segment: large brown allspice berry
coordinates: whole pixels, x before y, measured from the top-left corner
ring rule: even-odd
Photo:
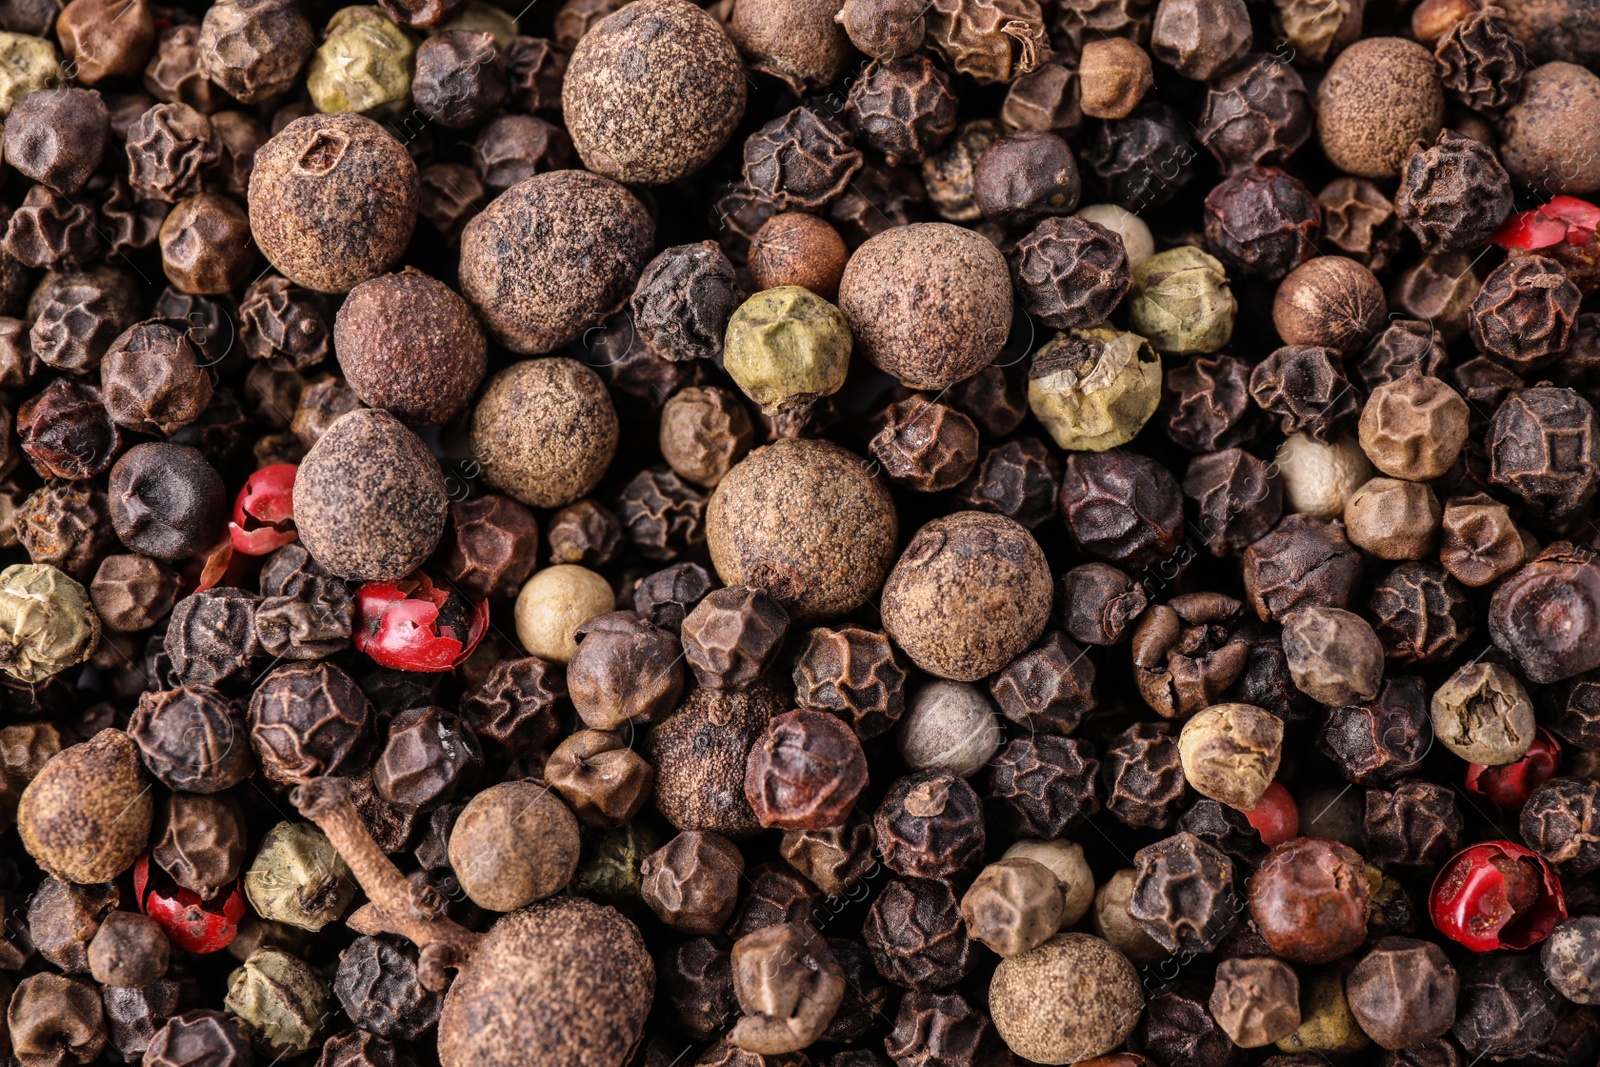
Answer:
[[[125,732],[108,728],[86,742],[64,749],[44,765],[20,798],[16,821],[25,849],[46,871],[65,881],[88,884],[110,881],[129,868],[147,845],[154,814],[154,805],[136,746]]]
[[[279,272],[300,286],[325,292],[345,292],[393,265],[408,244],[418,212],[417,168],[403,146],[376,122],[354,113],[308,115],[292,122],[257,151],[249,186],[249,217],[255,242]]]

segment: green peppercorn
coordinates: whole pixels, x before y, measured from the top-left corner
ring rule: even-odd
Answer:
[[[730,318],[725,337],[725,368],[737,385],[769,414],[780,414],[834,393],[845,383],[853,341],[841,310],[807,289],[797,286],[784,286],[758,293],[741,305]]]
[[[1133,271],[1133,289],[1129,306],[1129,321],[1133,331],[1144,336],[1158,352],[1169,354],[1216,352],[1230,340],[1237,305],[1228,285],[1226,273],[1220,261],[1194,246],[1179,246],[1152,256]]]
[[[306,1054],[320,1043],[332,1000],[328,984],[307,962],[276,947],[262,947],[251,953],[242,966],[230,975],[224,1007],[243,1021],[258,1052],[282,1058]]]
[[[0,571],[0,670],[23,682],[36,682],[89,658],[98,644],[101,626],[84,587],[59,569],[45,564],[17,564]]]
[[[356,887],[346,865],[325,835],[312,824],[279,822],[263,837],[258,853],[243,878],[245,893],[256,913],[264,918],[315,931],[338,919],[355,896]]]
[[[336,12],[325,29],[325,40],[311,60],[306,82],[313,104],[324,113],[352,111],[381,116],[398,115],[410,98],[416,45],[412,37],[375,6],[351,6]]]
[[[1036,353],[1029,373],[1028,392],[1029,407],[1062,449],[1101,452],[1130,442],[1156,410],[1160,400],[1162,376],[1160,360],[1143,337],[1103,326],[1060,333]]]
[[[638,902],[643,881],[642,868],[644,860],[662,844],[653,830],[636,822],[626,826],[586,836],[571,889],[577,893],[619,906]]]
[[[0,118],[6,117],[21,100],[32,92],[65,82],[65,76],[53,45],[43,38],[19,33],[0,32]]]

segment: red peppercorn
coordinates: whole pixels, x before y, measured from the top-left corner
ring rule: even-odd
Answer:
[[[206,901],[193,891],[170,884],[158,868],[156,877],[166,883],[158,887],[151,887],[151,872],[149,856],[147,852],[135,862],[133,878],[137,901],[142,912],[161,926],[173,946],[181,950],[199,954],[216,952],[228,947],[236,937],[238,924],[244,917],[245,907],[240,883],[236,880],[229,892]]]
[[[229,529],[234,548],[239,552],[254,556],[266,555],[277,549],[296,540],[298,536],[292,513],[292,491],[298,465],[290,463],[278,463],[261,468],[250,476],[236,499]]]
[[[1428,905],[1435,928],[1472,951],[1485,952],[1503,948],[1525,949],[1547,938],[1555,924],[1567,915],[1561,884],[1549,865],[1533,851],[1510,841],[1487,841],[1465,848],[1449,861],[1434,882]]]
[[[1266,846],[1274,847],[1297,836],[1299,829],[1299,818],[1297,805],[1287,789],[1277,780],[1273,780],[1266,789],[1254,809],[1242,812]]]
[[[1537,208],[1513,214],[1493,237],[1492,242],[1505,249],[1530,251],[1552,247],[1563,242],[1574,245],[1584,245],[1593,240],[1600,225],[1600,207],[1570,196],[1558,196]]]
[[[1464,784],[1465,792],[1494,806],[1503,814],[1514,817],[1520,811],[1533,791],[1557,773],[1561,757],[1561,744],[1547,731],[1541,728],[1522,758],[1497,767],[1473,763],[1468,766]]]
[[[487,600],[474,605],[456,592],[436,587],[428,576],[420,572],[396,582],[369,582],[356,591],[353,645],[382,666],[406,671],[439,673],[451,670],[471,654],[487,631],[489,619]]]

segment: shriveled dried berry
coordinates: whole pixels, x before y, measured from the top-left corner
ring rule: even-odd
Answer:
[[[1040,735],[1014,740],[1001,749],[987,770],[990,792],[1006,822],[1021,836],[1054,839],[1070,833],[1099,811],[1098,780],[1100,765],[1091,743],[1081,739]]]
[[[970,474],[977,460],[978,436],[977,428],[968,416],[937,400],[918,395],[890,405],[883,413],[884,425],[869,444],[869,450],[891,478],[920,492],[937,492],[956,487]]]
[[[1012,248],[1008,258],[1017,295],[1025,310],[1058,330],[1099,325],[1109,317],[1132,286],[1126,251],[1120,238],[1105,227],[1080,217],[1055,215],[1042,220]]]
[[[910,990],[936,990],[946,988],[963,979],[975,966],[978,959],[962,917],[952,883],[946,879],[916,878],[890,881],[878,895],[863,925],[863,934],[875,970],[887,980]]]
[[[1300,74],[1277,55],[1256,54],[1209,81],[1204,107],[1198,122],[1201,142],[1229,172],[1251,167],[1281,166],[1311,137],[1314,115],[1311,100]]]
[[[924,772],[895,780],[873,819],[876,843],[884,863],[897,873],[911,878],[942,878],[959,871],[981,855],[986,838],[979,798],[973,787],[964,780],[948,773]]]
[[[817,210],[839,197],[864,163],[862,153],[852,145],[848,131],[840,123],[812,108],[799,107],[767,123],[746,140],[743,151],[745,182],[753,192],[780,209]]]
[[[773,719],[750,752],[744,785],[746,798],[762,825],[788,830],[817,829],[843,825],[867,781],[867,760],[853,731],[834,716],[821,711],[790,711]]]
[[[1479,350],[1517,369],[1526,370],[1549,363],[1566,350],[1571,338],[1581,294],[1559,262],[1544,256],[1530,255],[1509,259],[1489,274],[1471,305],[1468,333]]]
[[[1487,441],[1491,481],[1517,495],[1535,517],[1557,520],[1569,516],[1588,504],[1600,482],[1600,466],[1595,455],[1595,438],[1600,435],[1600,425],[1589,402],[1573,390],[1539,385],[1514,393],[1499,407],[1490,423]]]
[[[1490,146],[1445,129],[1431,146],[1417,148],[1405,160],[1395,201],[1396,213],[1418,239],[1426,253],[1435,255],[1453,251],[1477,249],[1495,233],[1512,209],[1511,181]]]
[[[1181,832],[1140,850],[1134,855],[1135,879],[1128,905],[1129,914],[1158,943],[1169,952],[1212,952],[1233,926],[1243,903],[1234,882],[1233,860],[1189,832]]]
[[[882,153],[892,167],[904,162],[919,163],[934,151],[956,127],[956,99],[944,70],[923,56],[913,54],[900,58],[873,61],[851,84],[845,109],[847,119],[860,142]]]
[[[1147,456],[1117,451],[1069,454],[1061,492],[1061,511],[1077,546],[1112,563],[1128,566],[1147,566],[1177,549],[1182,533],[1182,493],[1170,472]]]
[[[1320,231],[1321,215],[1319,204],[1301,182],[1276,167],[1257,167],[1238,171],[1213,188],[1205,200],[1206,237],[1208,248],[1236,273],[1278,279],[1315,254],[1315,244]]]
[[[1056,496],[1061,476],[1060,464],[1053,452],[1037,437],[1019,437],[981,452],[974,470],[956,490],[963,504],[971,508],[1003,515],[1030,529],[1035,529],[1055,514]]]

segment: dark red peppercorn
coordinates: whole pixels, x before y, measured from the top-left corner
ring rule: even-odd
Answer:
[[[1534,852],[1510,841],[1484,841],[1462,850],[1445,865],[1434,881],[1429,900],[1429,913],[1435,927],[1444,935],[1477,953],[1503,948],[1525,949],[1544,940],[1567,911],[1561,883],[1545,861]]]
[[[1510,763],[1492,767],[1474,763],[1468,765],[1462,787],[1468,794],[1485,802],[1505,816],[1517,816],[1533,792],[1556,774],[1561,762],[1561,745],[1549,731],[1541,728],[1522,757]]]
[[[99,388],[72,378],[57,378],[44,391],[23,402],[17,410],[16,427],[23,452],[40,476],[70,479],[93,478],[107,471],[115,461],[122,445],[121,433],[102,404]]]
[[[763,826],[789,830],[808,830],[842,826],[853,809],[858,796],[867,783],[868,764],[856,734],[838,718],[825,712],[798,710],[774,717],[750,751],[744,786],[746,798]]]
[[[1290,961],[1311,964],[1327,964],[1352,952],[1366,939],[1370,889],[1361,857],[1344,844],[1317,838],[1301,837],[1279,845],[1270,852],[1251,880],[1250,911],[1255,925],[1273,953]]]
[[[985,831],[979,796],[967,781],[950,774],[931,771],[904,777],[892,783],[873,820],[876,844],[885,864],[897,873],[913,878],[940,878],[956,873],[983,854]]]

